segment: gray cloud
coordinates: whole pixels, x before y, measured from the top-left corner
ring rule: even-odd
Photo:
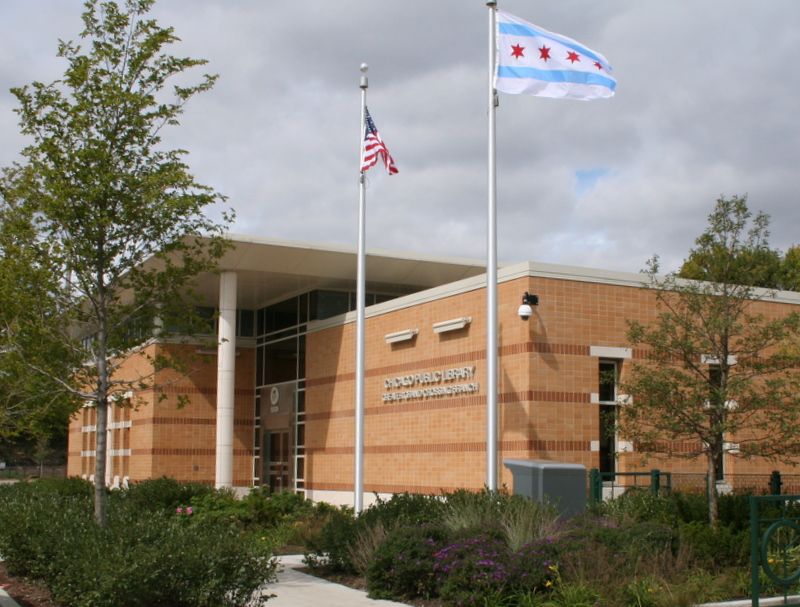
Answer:
[[[485,255],[487,18],[484,1],[451,0],[392,2],[305,0],[283,3],[248,0],[159,0],[154,13],[163,24],[173,25],[182,40],[175,51],[209,59],[208,71],[221,74],[216,88],[191,102],[180,127],[168,133],[164,142],[190,150],[189,161],[199,180],[223,191],[238,214],[234,231],[270,237],[356,245],[359,63],[370,63],[369,107],[402,172],[390,178],[370,172],[367,246],[441,255],[481,258]],[[601,51],[613,65],[620,85],[614,99],[585,103],[503,95],[498,113],[498,234],[500,259],[513,261],[526,259],[637,271],[654,252],[672,269],[684,258],[719,194],[749,194],[752,209],[763,209],[773,217],[773,245],[784,249],[798,241],[797,164],[800,153],[800,124],[796,117],[800,72],[792,67],[800,49],[800,4],[793,0],[674,0],[670,3],[572,0],[546,4],[506,0],[501,8]],[[58,78],[64,66],[54,57],[58,38],[76,38],[82,4],[79,0],[4,0],[0,37],[0,165],[10,164],[24,143],[17,128],[9,87]]]

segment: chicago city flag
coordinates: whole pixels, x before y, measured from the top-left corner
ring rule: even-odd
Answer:
[[[497,62],[495,76],[495,89],[504,93],[525,94],[544,97],[587,100],[614,96],[617,81],[610,75],[611,67],[603,55],[567,37],[553,33],[502,11],[497,11]]]

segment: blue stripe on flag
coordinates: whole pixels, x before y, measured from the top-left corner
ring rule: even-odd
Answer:
[[[616,81],[613,79],[598,73],[566,70],[542,70],[534,68],[524,67],[516,67],[499,65],[497,71],[497,77],[502,78],[509,78],[530,79],[549,82],[562,83],[571,83],[604,86],[613,92],[616,87]]]
[[[578,52],[599,62],[609,71],[611,70],[605,59],[590,49],[575,42],[553,34],[544,30],[538,30],[527,25],[512,23],[498,22],[498,33],[503,34],[521,36],[528,36],[545,38]]]

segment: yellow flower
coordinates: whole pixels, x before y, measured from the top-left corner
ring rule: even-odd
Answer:
[[[547,580],[545,584],[545,587],[550,588],[548,587],[552,587],[553,583],[551,582],[553,581]]]

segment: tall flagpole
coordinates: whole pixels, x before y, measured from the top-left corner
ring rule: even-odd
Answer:
[[[488,209],[487,232],[487,266],[486,270],[487,282],[487,345],[486,350],[487,370],[486,475],[486,489],[493,491],[497,489],[498,477],[497,463],[498,435],[498,415],[497,406],[498,384],[498,341],[497,280],[497,243],[496,200],[497,196],[496,179],[496,116],[497,96],[494,86],[494,74],[496,59],[496,0],[490,0],[486,2],[489,10],[489,68],[488,97]]]
[[[355,374],[355,427],[354,450],[355,454],[354,471],[354,510],[357,515],[363,510],[363,459],[364,437],[364,419],[365,333],[364,329],[365,317],[365,173],[362,169],[366,118],[366,96],[368,85],[367,64],[363,63],[360,68],[362,74],[360,79],[361,99],[361,110],[359,151],[360,155],[359,162],[359,223],[358,246],[357,277],[356,369]]]

